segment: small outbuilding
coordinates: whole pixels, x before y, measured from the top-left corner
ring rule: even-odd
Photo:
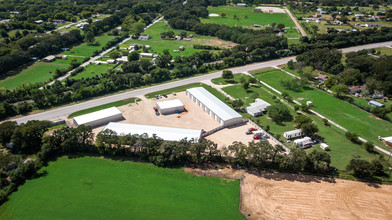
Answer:
[[[284,134],[283,134],[286,139],[291,139],[303,136],[303,133],[301,129],[297,129],[295,130],[284,132]]]
[[[157,110],[163,115],[168,114],[177,113],[185,111],[184,104],[178,99],[173,100],[160,102],[158,102],[156,104]]]
[[[107,124],[110,122],[118,121],[123,119],[123,117],[121,112],[118,108],[114,107],[110,107],[112,108],[109,108],[98,111],[83,115],[79,116],[73,118],[74,124],[78,126],[83,125],[92,127],[96,127],[102,125]]]
[[[53,55],[50,55],[44,58],[43,59],[44,62],[51,62],[55,60],[57,58]]]
[[[321,143],[320,146],[320,148],[324,150],[324,151],[328,151],[329,150],[329,146],[327,144],[323,143]]]
[[[247,113],[253,116],[260,116],[264,113],[265,113],[268,106],[270,106],[271,105],[267,102],[261,99],[258,98],[254,100],[256,101],[252,103],[251,102],[250,106],[245,109]]]
[[[369,105],[375,107],[384,107],[385,105],[376,101],[372,100],[368,102]]]

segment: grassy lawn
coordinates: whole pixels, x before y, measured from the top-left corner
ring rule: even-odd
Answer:
[[[375,48],[376,52],[380,52],[381,55],[391,56],[392,54],[392,48],[384,47],[382,48]]]
[[[170,169],[166,168],[161,168],[148,164],[134,162],[113,160],[94,157],[85,157],[73,159],[62,157],[54,162],[50,162],[48,167],[43,168],[40,172],[46,171],[48,175],[33,180],[29,180],[8,198],[10,199],[0,207],[0,219],[133,219],[245,219],[238,210],[240,194],[239,180],[233,180],[209,177],[202,177],[184,173],[183,168]]]
[[[31,66],[20,73],[14,76],[12,76],[0,81],[0,88],[13,89],[23,84],[42,82],[46,81],[52,78],[57,68],[58,69],[66,69],[68,66],[68,64],[65,64],[53,62],[49,63],[43,62],[36,62]]]
[[[216,78],[211,80],[211,82],[217,85],[222,85],[235,84],[240,83],[241,78],[244,78],[247,82],[250,77],[249,76],[245,74],[240,73],[238,74],[234,74],[234,78],[232,79],[223,79],[222,77]]]
[[[281,23],[288,27],[295,27],[295,25],[288,15],[285,13],[273,13],[275,14],[267,13],[262,13],[252,12],[252,9],[257,6],[247,7],[225,6],[219,6],[217,7],[209,7],[208,9],[209,13],[213,13],[221,15],[221,13],[226,13],[227,17],[210,17],[206,19],[201,18],[202,23],[212,23],[230,26],[230,27],[237,26],[249,28],[253,28],[253,24],[264,25],[272,25],[273,22],[277,24]],[[235,14],[239,20],[233,19]]]
[[[347,140],[343,131],[333,126],[325,126],[320,118],[314,115],[309,115],[315,122],[319,129],[318,133],[330,147],[331,150],[326,152],[331,155],[331,165],[341,170],[345,169],[350,160],[354,158],[354,155],[358,155],[361,158],[367,160],[371,160],[377,157],[377,154],[370,154],[361,146],[354,144],[348,140]],[[246,106],[250,103],[254,101],[255,98],[260,98],[273,105],[277,99],[272,98],[274,95],[279,96],[273,93],[266,86],[256,87],[252,87],[247,91],[244,90],[241,85],[234,85],[232,86],[222,88],[224,91],[235,98],[242,99]],[[279,125],[274,122],[265,115],[258,117],[254,117],[242,112],[243,117],[249,118],[263,127],[270,127],[269,133],[274,134],[279,134],[283,136],[284,132],[295,129],[292,122],[284,122],[283,124]],[[318,144],[312,148],[307,150],[309,153],[314,150],[322,151]],[[292,109],[289,110],[294,117],[298,114]],[[292,143],[284,143],[289,147],[293,147]],[[283,138],[280,138],[283,142],[287,141]]]
[[[150,35],[151,39],[143,41],[133,40],[128,41],[120,46],[122,48],[128,48],[132,44],[137,43],[135,44],[149,45],[151,46],[150,53],[158,54],[162,53],[167,48],[173,57],[178,56],[189,56],[197,52],[206,51],[201,49],[194,49],[193,45],[197,44],[218,46],[222,48],[227,48],[230,44],[231,46],[235,45],[234,43],[221,40],[217,38],[200,35],[196,35],[194,32],[186,31],[187,35],[194,34],[194,36],[191,41],[177,40],[164,40],[160,38],[160,34],[163,32],[173,31],[176,35],[184,30],[179,30],[170,28],[167,22],[158,22],[145,31],[143,34]],[[178,50],[179,46],[184,46],[185,50],[178,53],[173,52],[173,50]],[[216,52],[216,50],[211,50],[212,52]]]
[[[107,72],[107,71],[111,69],[116,65],[114,64],[104,64],[98,65],[94,64],[90,64],[85,67],[85,71],[82,72],[77,74],[77,75],[71,77],[72,79],[76,79],[89,78],[95,76],[100,75]]]
[[[70,118],[74,118],[74,117],[90,113],[104,109],[112,107],[116,107],[124,105],[135,102],[135,98],[129,98],[131,99],[122,100],[106,104],[90,108],[82,110],[72,113],[67,117]]]
[[[69,55],[73,55],[78,56],[88,57],[92,56],[93,52],[97,50],[99,50],[103,47],[111,40],[115,38],[115,36],[99,36],[101,37],[96,37],[95,40],[100,43],[99,44],[98,46],[90,46],[86,43],[84,43],[78,46],[74,47],[69,51],[66,51],[61,54]]]
[[[282,87],[280,81],[283,80],[293,79],[289,75],[278,70],[269,70],[256,73],[255,76],[276,89],[282,92],[287,92],[302,103],[308,101],[312,101],[314,106],[313,109],[328,118],[349,130],[358,134],[368,140],[369,140],[381,146],[385,145],[378,140],[378,136],[390,136],[392,133],[392,128],[391,123],[376,118],[372,115],[344,101],[337,99],[331,95],[314,88],[303,89],[299,92],[293,92]]]

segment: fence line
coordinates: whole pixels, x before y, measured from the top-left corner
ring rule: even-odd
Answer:
[[[266,131],[263,129],[258,125],[256,123],[249,119],[245,119],[249,122],[254,126],[256,127],[256,129],[263,131],[268,137],[274,141],[279,145],[283,147],[286,152],[289,153],[290,151],[290,149],[274,137]]]

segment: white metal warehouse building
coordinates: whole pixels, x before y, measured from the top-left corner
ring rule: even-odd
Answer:
[[[118,136],[133,135],[140,135],[147,134],[151,138],[154,134],[158,137],[168,141],[179,141],[185,139],[189,140],[193,140],[193,142],[197,142],[200,139],[202,130],[188,129],[168,127],[155,126],[135,124],[120,123],[110,122],[102,131],[109,129],[116,132]]]
[[[98,111],[83,115],[79,116],[73,118],[74,124],[78,126],[83,125],[89,126],[92,127],[96,127],[100,125],[106,124],[110,122],[121,120],[123,119],[122,113],[119,109],[115,107],[110,107],[112,108],[109,108]]]
[[[181,112],[185,110],[183,103],[178,99],[173,100],[158,102],[156,104],[157,109],[161,114],[166,115],[164,114],[169,114],[176,113],[177,111]]]
[[[223,102],[202,87],[197,87],[186,90],[186,95],[199,106],[219,123],[225,126],[229,126],[243,122],[242,116]]]

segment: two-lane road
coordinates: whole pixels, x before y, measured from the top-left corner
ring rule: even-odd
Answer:
[[[221,76],[222,71],[216,72],[200,76],[189,78],[167,83],[161,84],[154,86],[134,90],[122,93],[104,97],[68,106],[61,107],[50,110],[43,112],[20,117],[12,119],[18,123],[24,123],[30,120],[57,120],[64,119],[70,114],[77,111],[101,105],[133,97],[140,97],[148,93],[154,92],[167,89],[192,83],[200,82],[210,80]],[[256,70],[268,67],[272,67],[280,65],[285,64],[289,61],[295,59],[295,57],[289,57],[280,59],[257,63],[229,69],[236,73],[247,72]],[[345,53],[364,49],[368,49],[380,47],[386,47],[392,45],[392,41],[387,42],[358,46],[342,49],[342,52]]]

